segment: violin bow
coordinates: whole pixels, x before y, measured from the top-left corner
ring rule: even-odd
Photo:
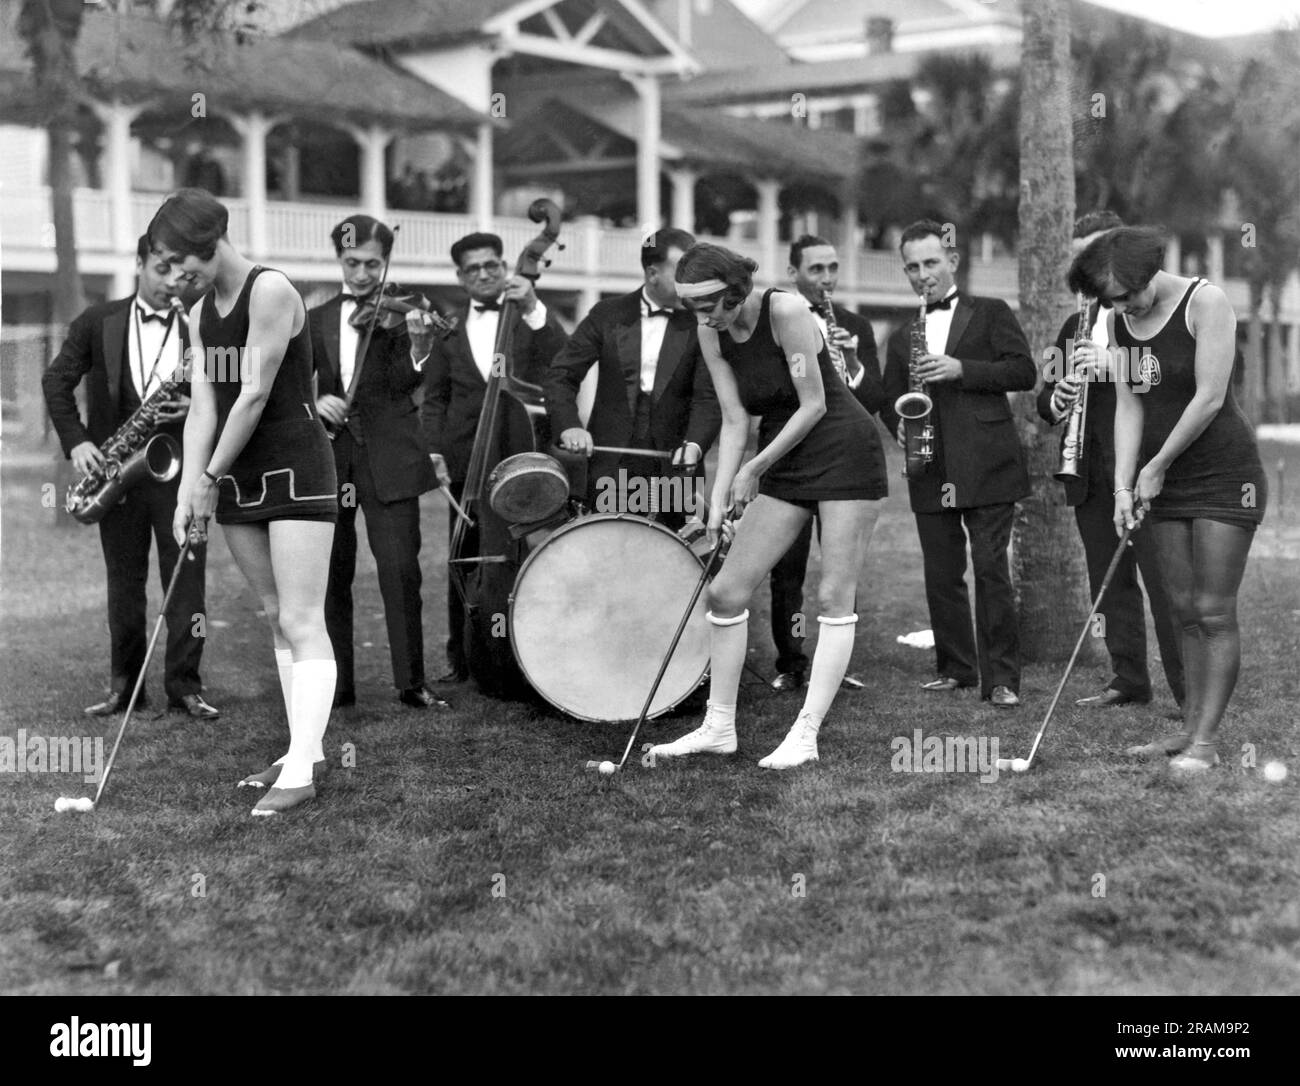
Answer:
[[[372,315],[368,323],[360,349],[358,350],[351,381],[345,395],[344,423],[345,425],[352,409],[359,384],[361,372],[370,347],[380,311],[380,305],[387,280],[392,254],[391,250],[385,261],[380,283],[375,294],[376,301]],[[400,230],[400,225],[394,225],[392,229],[395,244],[397,234]]]

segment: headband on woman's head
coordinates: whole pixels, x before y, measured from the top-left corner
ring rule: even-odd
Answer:
[[[728,284],[716,278],[712,278],[703,281],[691,283],[676,283],[676,293],[679,298],[697,298],[719,293],[728,289]]]

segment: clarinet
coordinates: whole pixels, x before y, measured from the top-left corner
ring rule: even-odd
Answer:
[[[829,290],[822,290],[818,308],[826,324],[828,333],[826,342],[830,359],[837,374],[846,385],[849,380],[848,367],[844,352],[835,341],[835,334],[839,327],[835,319]]]
[[[1084,439],[1087,413],[1089,382],[1085,380],[1080,389],[1078,398],[1072,407],[1068,419],[1062,446],[1062,456],[1060,466],[1054,477],[1058,480],[1063,481],[1080,478],[1082,462],[1086,448]],[[1090,311],[1090,301],[1082,292],[1077,295],[1078,311],[1078,320],[1074,338],[1076,343],[1084,342],[1091,332],[1089,317]],[[1072,364],[1071,373],[1075,373]]]

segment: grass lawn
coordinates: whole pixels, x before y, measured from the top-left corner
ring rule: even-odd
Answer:
[[[1090,715],[1065,700],[1033,771],[983,783],[978,774],[892,772],[895,736],[998,736],[1003,757],[1025,755],[1064,665],[1027,669],[1019,712],[998,712],[965,695],[940,700],[917,689],[932,672],[932,654],[895,643],[896,635],[928,626],[914,528],[897,474],[864,575],[854,666],[868,689],[842,695],[824,729],[819,766],[773,775],[754,764],[780,741],[799,705],[751,681],[741,689],[741,752],[735,759],[628,768],[609,780],[582,771],[586,759],[618,757],[628,732],[457,690],[452,713],[420,714],[395,704],[374,570],[365,547],[358,592],[358,708],[335,714],[325,741],[336,763],[350,743],[356,767],[334,767],[314,805],[280,819],[254,820],[235,781],[281,752],[287,740],[268,634],[218,532],[210,553],[206,695],[224,714],[212,725],[145,713],[131,726],[100,809],[91,815],[55,815],[55,796],[94,794],[76,775],[0,774],[0,990],[10,993],[1300,993],[1300,735],[1297,730],[1300,645],[1300,446],[1267,445],[1265,464],[1287,457],[1288,510],[1269,508],[1242,589],[1243,672],[1222,733],[1225,765],[1207,779],[1187,782],[1122,758],[1121,748],[1164,729],[1172,703],[1156,664],[1157,704]],[[118,722],[93,722],[80,711],[100,695],[108,668],[103,565],[95,529],[56,530],[40,492],[51,471],[28,467],[4,472],[0,572],[0,736],[115,736]],[[445,504],[425,496],[425,622],[430,672],[442,662]],[[762,598],[751,622],[751,662],[770,676],[772,653]],[[1241,765],[1243,744],[1292,768],[1280,785]],[[1095,665],[1076,671],[1068,694],[1094,693],[1109,676]],[[648,725],[647,740],[669,739],[695,723],[686,716]],[[161,701],[161,659],[154,661],[149,689]],[[150,628],[161,592],[151,586]]]

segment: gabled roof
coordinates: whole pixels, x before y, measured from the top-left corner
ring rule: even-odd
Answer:
[[[774,33],[779,40],[789,44],[849,37],[862,37],[867,19],[871,17],[889,18],[893,21],[896,33],[907,34],[992,24],[1019,26],[1020,20],[1017,0],[807,0],[793,10],[789,10],[782,21],[775,26]]]
[[[776,40],[764,30],[730,0],[711,0],[707,6],[692,1],[684,4],[679,0],[646,0],[646,5],[653,13],[700,61],[706,71],[789,64],[790,58]],[[680,25],[683,18],[688,19],[689,27]]]
[[[801,93],[805,94],[862,91],[876,85],[914,78],[924,60],[934,54],[929,52],[892,52],[834,61],[706,73],[683,83],[665,85],[665,99],[695,105],[709,103],[754,102]],[[1020,66],[1020,49],[1018,45],[1000,45],[967,50],[943,50],[942,55],[974,51],[988,57],[995,71],[1012,71]]]
[[[842,134],[812,130],[787,122],[732,117],[710,109],[664,105],[661,114],[661,156],[665,164],[678,164],[700,169],[724,167],[758,177],[819,182],[833,188],[851,174],[855,162]],[[576,130],[575,117],[619,136],[624,151],[633,152],[639,129],[634,98],[595,97],[572,91],[559,91],[538,104],[531,116],[519,120],[497,144],[502,162],[526,164],[525,152],[537,147],[547,126],[556,125],[570,141]]]
[[[521,4],[519,0],[355,0],[291,28],[284,37],[328,39],[341,46],[370,47],[402,47],[413,50],[436,44],[450,44],[458,41],[489,36],[483,26],[493,17]]]
[[[358,53],[317,42],[254,37],[239,44],[232,33],[205,33],[199,42],[186,45],[179,31],[152,17],[130,16],[107,11],[87,11],[77,45],[77,64],[86,93],[100,98],[117,97],[125,101],[146,101],[161,96],[174,100],[179,88],[193,88],[207,95],[210,111],[258,109],[362,124],[377,123],[408,130],[475,126],[488,119],[445,92]],[[16,28],[17,5],[6,5],[0,13],[0,79],[6,105],[14,113],[32,104],[31,66]]]

